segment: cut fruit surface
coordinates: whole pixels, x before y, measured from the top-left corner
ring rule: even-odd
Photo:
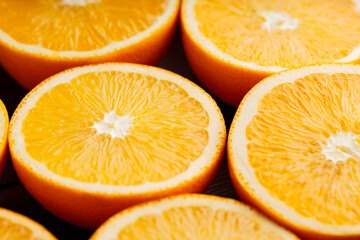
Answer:
[[[179,240],[184,239],[201,239],[214,240],[227,239],[231,240],[240,239],[252,239],[256,240],[265,239],[275,239],[279,240],[284,239],[298,239],[296,236],[279,226],[249,207],[237,201],[213,196],[191,194],[193,195],[182,195],[178,196],[151,202],[128,209],[112,217],[99,228],[90,239],[92,240],[113,239],[175,239]]]
[[[307,0],[295,1],[277,0],[271,1],[255,0],[228,1],[214,0],[187,0],[183,2],[182,19],[185,49],[190,62],[195,71],[205,86],[217,96],[226,102],[237,106],[241,99],[251,87],[263,78],[273,73],[289,68],[318,63],[347,62],[357,62],[360,57],[360,25],[357,20],[360,16],[359,5],[357,1],[349,0],[332,0],[324,2],[320,0],[313,1]]]
[[[5,164],[8,157],[8,131],[9,119],[7,111],[5,106],[1,100],[0,101],[0,177],[1,177],[3,170]]]
[[[3,0],[0,5],[0,13],[3,16],[0,21],[0,28],[3,34],[5,34],[15,42],[19,44],[29,45],[40,52],[51,54],[51,51],[56,51],[65,56],[79,56],[74,52],[67,52],[72,51],[84,52],[99,49],[114,44],[119,44],[131,38],[153,26],[164,13],[168,7],[170,1],[166,0],[144,1],[109,1],[104,0],[94,1],[59,0],[55,1],[5,1]],[[36,30],[34,34],[29,34],[30,29]],[[16,22],[17,28],[12,27]]]
[[[79,75],[67,83],[60,84],[54,87],[36,101],[35,106],[29,111],[22,124],[22,132],[27,153],[57,175],[82,182],[129,186],[140,185],[150,182],[158,182],[165,181],[186,171],[194,160],[198,159],[202,154],[209,141],[209,133],[207,129],[209,122],[209,116],[200,103],[175,83],[141,73],[111,71],[92,72]]]
[[[57,215],[77,225],[94,228],[111,215],[124,208],[143,201],[171,195],[176,193],[201,192],[207,187],[214,175],[222,158],[226,134],[225,125],[220,111],[215,102],[207,93],[191,82],[175,74],[156,68],[130,64],[116,64],[112,63],[73,69],[54,76],[28,94],[19,106],[11,122],[10,143],[12,157],[16,171],[26,187],[44,206]],[[37,187],[42,185],[61,199],[43,193]],[[72,202],[65,203],[73,195]],[[84,214],[89,218],[85,221]],[[30,184],[29,180],[37,183]]]
[[[109,61],[122,61],[151,64],[155,64],[159,61],[169,42],[176,26],[177,14],[179,6],[179,0],[161,0],[151,1],[143,0],[139,1],[83,0],[19,1],[1,0],[0,5],[0,49],[2,54],[0,61],[13,77],[21,84],[27,88],[32,88],[42,80],[51,75],[67,68],[85,64]],[[40,62],[44,64],[40,73],[35,72],[39,69],[30,69],[31,60],[36,61],[33,66]],[[25,74],[17,73],[15,68],[21,66]],[[31,72],[30,80],[28,79]]]
[[[358,238],[360,234],[360,207],[358,203],[360,199],[360,129],[359,119],[360,115],[360,66],[333,64],[306,67],[286,71],[267,78],[258,84],[245,96],[235,116],[230,130],[228,142],[228,153],[229,167],[233,182],[238,192],[243,198],[305,236],[348,237]]]
[[[6,209],[0,208],[0,238],[3,240],[55,240],[56,238],[42,226],[38,223],[26,217],[19,214]]]

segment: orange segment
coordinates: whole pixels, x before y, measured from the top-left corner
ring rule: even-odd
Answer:
[[[290,70],[266,79],[254,87],[244,99],[238,110],[232,125],[229,137],[229,158],[233,180],[241,196],[273,215],[281,221],[303,233],[308,232],[313,234],[355,236],[360,236],[359,228],[360,218],[360,192],[356,189],[360,188],[360,128],[359,121],[360,113],[358,92],[360,91],[360,68],[352,65],[321,65]]]
[[[182,10],[183,40],[188,59],[193,69],[205,86],[218,97],[229,104],[236,106],[240,103],[242,97],[258,82],[265,77],[277,72],[290,68],[319,63],[346,62],[358,62],[360,58],[360,25],[357,21],[360,17],[360,5],[358,1],[352,0],[330,0],[325,2],[320,0],[303,0],[299,1],[275,0],[270,1],[262,0],[228,0],[225,5],[222,0],[184,0]]]
[[[143,239],[147,238],[156,239],[206,239],[210,240],[221,239],[255,239],[253,240],[270,239],[278,240],[285,239],[296,239],[298,238],[275,224],[249,207],[236,201],[217,197],[202,195],[181,195],[181,196],[160,200],[135,207],[122,212],[112,217],[98,229],[90,239],[94,240],[109,239]]]
[[[0,15],[3,16],[0,20],[0,29],[14,40],[20,43],[28,45],[38,45],[45,49],[57,51],[89,51],[105,47],[114,43],[124,41],[131,38],[144,31],[155,24],[164,13],[169,4],[170,0],[161,0],[149,1],[145,0],[137,1],[116,0],[118,1],[106,0],[71,0],[33,1],[22,0],[20,1],[3,1],[0,5]],[[29,34],[29,30],[35,30],[34,34]],[[17,27],[13,27],[15,23]]]
[[[0,101],[0,178],[3,171],[4,166],[8,157],[8,130],[9,120],[7,111],[5,106],[1,100]]]
[[[39,99],[24,120],[22,127],[22,132],[25,142],[25,147],[30,156],[42,163],[51,171],[61,176],[84,182],[117,185],[139,185],[149,182],[161,182],[174,177],[186,171],[192,162],[200,157],[209,140],[209,134],[207,128],[209,124],[209,117],[199,101],[189,95],[186,91],[176,84],[144,74],[136,73],[124,73],[116,71],[105,71],[101,72],[83,74],[73,78],[70,82],[57,85]],[[103,133],[99,134],[95,125],[103,120],[110,113],[114,113],[115,118],[129,120],[130,125],[125,136],[112,138],[110,134]]]
[[[56,238],[42,226],[36,222],[26,217],[6,209],[0,208],[0,238],[3,240],[55,240]]]
[[[18,107],[11,122],[10,139],[11,153],[15,168],[22,182],[32,195],[50,211],[71,223],[89,228],[94,228],[115,213],[122,209],[144,201],[180,193],[203,192],[213,178],[222,158],[224,149],[226,132],[223,117],[214,100],[205,92],[193,83],[175,74],[160,69],[140,65],[112,63],[72,69],[49,79],[29,93]]]
[[[66,69],[77,66],[86,65],[92,63],[117,62],[130,62],[154,65],[159,62],[171,40],[176,28],[180,0],[129,1],[121,0],[114,1],[110,0],[54,0],[44,1],[38,0],[30,1],[22,0],[18,1],[4,0],[0,2],[0,54],[0,61],[9,74],[25,88],[31,89],[47,77]]]

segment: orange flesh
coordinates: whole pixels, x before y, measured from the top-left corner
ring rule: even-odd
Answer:
[[[200,206],[194,207],[181,207],[164,210],[162,213],[157,215],[154,214],[142,216],[133,223],[126,226],[119,232],[117,239],[121,240],[130,239],[143,239],[151,236],[152,239],[201,239],[216,240],[227,239],[231,240],[246,239],[263,240],[268,239],[279,240],[284,238],[260,223],[243,215],[239,212],[233,212],[222,210],[215,210],[209,207]]]
[[[291,67],[324,62],[332,62],[345,57],[356,47],[360,44],[360,11],[357,11],[354,2],[350,0],[328,0],[325,5],[323,0],[303,0],[299,1],[277,0],[227,0],[225,5],[223,0],[197,0],[195,7],[195,16],[199,24],[199,31],[221,51],[241,61],[250,62],[263,66]],[[264,18],[261,14],[269,11],[286,13],[293,19],[299,20],[298,28],[284,30],[278,29],[268,30],[263,28]]]
[[[72,6],[64,4],[59,0],[44,1],[42,0],[34,0],[30,1],[26,0],[6,0],[0,2],[0,29],[6,33],[15,40],[21,43],[31,45],[40,45],[44,48],[56,51],[87,51],[101,48],[110,44],[115,41],[123,41],[132,37],[152,26],[165,11],[168,4],[168,0],[139,0],[135,1],[121,0],[102,0],[98,3],[90,3],[85,6]]]
[[[257,113],[247,127],[246,135],[249,142],[247,146],[249,164],[254,168],[257,179],[268,191],[275,198],[281,201],[304,217],[313,218],[325,224],[342,225],[354,225],[360,223],[360,191],[360,162],[358,157],[348,157],[346,161],[335,162],[327,158],[322,152],[328,138],[341,132],[354,134],[359,136],[355,141],[356,147],[360,148],[360,75],[352,74],[311,74],[292,83],[281,84],[274,88],[262,98],[258,106]],[[347,146],[340,146],[346,149]]]
[[[149,182],[155,182],[167,180],[187,170],[192,161],[196,160],[202,153],[208,141],[209,136],[206,128],[209,123],[209,116],[198,101],[190,97],[187,92],[177,85],[165,80],[159,80],[150,76],[136,73],[124,73],[123,72],[101,72],[85,74],[73,79],[70,83],[65,83],[58,85],[45,94],[36,102],[36,106],[30,110],[23,123],[22,130],[27,151],[33,159],[42,163],[51,171],[61,176],[89,183],[98,183],[116,185],[137,185]],[[99,133],[93,127],[95,122],[102,120],[105,114],[114,111],[119,116],[133,116],[128,134],[124,138],[114,137],[107,133]]]
[[[33,231],[25,226],[12,222],[7,219],[5,219],[0,217],[0,235],[2,240],[38,240],[43,239],[33,236]]]

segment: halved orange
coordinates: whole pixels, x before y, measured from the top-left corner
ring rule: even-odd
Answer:
[[[228,156],[230,173],[235,187],[240,197],[247,202],[259,208],[282,223],[308,239],[360,239],[360,233],[360,66],[341,64],[331,64],[304,67],[279,73],[265,79],[255,86],[244,98],[237,111],[230,130],[228,142]]]
[[[0,177],[1,177],[3,170],[5,164],[8,157],[8,131],[9,119],[7,111],[5,106],[1,100],[0,101]]]
[[[24,98],[15,112],[10,124],[9,137],[10,150],[15,169],[21,181],[31,194],[47,209],[70,223],[88,228],[95,228],[109,217],[122,209],[144,201],[181,193],[203,192],[214,176],[223,156],[226,138],[226,131],[223,117],[215,101],[200,87],[176,74],[157,68],[139,65],[111,63],[72,69],[51,77],[36,87]]]
[[[258,82],[265,77],[286,69],[310,64],[340,62],[359,62],[360,54],[360,2],[356,0],[300,0],[294,1],[280,0],[183,0],[181,16],[184,46],[191,66],[203,84],[213,93],[225,102],[237,107],[243,96]]]
[[[180,0],[155,0],[151,1],[145,0],[132,1],[124,0],[38,0],[1,0],[0,5],[0,62],[13,78],[25,88],[30,89],[46,78],[65,69],[91,63],[100,63],[113,61],[130,62],[154,65],[160,60],[171,40],[176,27]]]
[[[0,207],[0,239],[5,240],[55,240],[56,238],[47,230],[43,226],[36,222],[22,215],[6,209]]]
[[[230,240],[247,239],[258,240],[262,239],[281,240],[299,239],[296,236],[271,221],[253,209],[244,204],[234,200],[207,195],[193,194],[181,195],[151,202],[130,208],[117,214],[104,223],[93,235],[90,239],[94,240],[117,239],[131,239],[135,240],[146,239],[177,239],[175,240],[195,239],[218,240],[223,239]]]

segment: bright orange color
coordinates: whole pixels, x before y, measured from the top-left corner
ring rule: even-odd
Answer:
[[[197,239],[217,240],[224,239],[230,240],[243,239],[265,240],[267,239],[278,240],[283,240],[298,239],[296,236],[275,224],[268,219],[246,205],[237,201],[208,195],[191,194],[189,195],[181,195],[150,202],[133,207],[117,214],[104,223],[92,236],[90,240],[121,239]]]
[[[7,111],[5,106],[1,100],[0,101],[0,177],[1,177],[3,170],[5,164],[8,157],[8,131],[9,119]]]
[[[184,45],[188,59],[194,71],[204,86],[216,96],[225,102],[237,107],[243,96],[258,82],[265,77],[285,69],[317,63],[346,62],[359,62],[360,56],[359,41],[360,33],[359,29],[360,5],[351,0],[330,0],[325,2],[321,0],[304,0],[298,1],[276,0],[271,1],[259,0],[229,0],[225,2],[221,0],[183,0],[181,18]]]
[[[9,139],[11,154],[16,172],[24,185],[35,198],[47,209],[65,220],[76,225],[93,229],[115,213],[125,208],[141,202],[181,193],[203,192],[214,176],[223,156],[226,134],[225,125],[220,110],[213,99],[205,92],[193,83],[173,73],[153,67],[131,64],[119,64],[111,63],[72,69],[53,76],[32,90],[19,105],[11,121]]]
[[[0,7],[0,62],[10,75],[24,87],[30,89],[46,78],[60,71],[76,66],[89,64],[115,61],[124,62],[130,62],[155,65],[160,60],[171,40],[176,27],[179,4],[179,0],[134,1],[120,0],[115,1],[109,0],[75,0],[29,1],[25,0],[17,1],[6,0],[1,2]]]
[[[0,238],[3,240],[55,240],[56,238],[42,226],[38,223],[24,216],[6,209],[0,207]]]
[[[333,64],[306,67],[286,71],[265,79],[254,87],[244,98],[235,116],[229,133],[228,148],[229,169],[235,187],[242,199],[258,207],[285,225],[292,228],[305,238],[312,239],[358,239],[360,235],[360,192],[358,186],[360,186],[360,107],[360,66]]]

